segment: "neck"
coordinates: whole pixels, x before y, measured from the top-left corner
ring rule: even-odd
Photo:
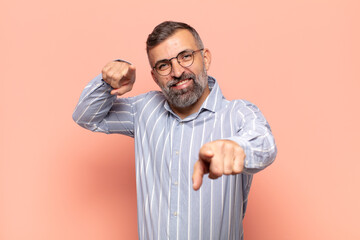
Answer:
[[[181,108],[176,107],[172,105],[170,105],[171,109],[182,119],[186,118],[186,117],[191,115],[191,114],[195,113],[199,110],[203,103],[206,99],[209,94],[210,94],[210,90],[208,86],[204,89],[204,92],[200,98],[193,104],[187,107]]]

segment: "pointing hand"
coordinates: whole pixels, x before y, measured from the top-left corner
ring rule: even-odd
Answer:
[[[203,176],[209,172],[209,178],[213,179],[217,179],[223,175],[232,175],[241,173],[244,167],[244,163],[245,155],[244,151],[236,142],[229,140],[217,140],[204,144],[199,151],[199,160],[195,163],[194,168],[193,176],[192,177],[194,190],[198,190],[202,184]]]

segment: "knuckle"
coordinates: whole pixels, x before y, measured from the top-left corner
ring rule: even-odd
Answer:
[[[244,167],[243,161],[237,161],[235,166],[234,167],[234,172],[237,173],[241,173],[243,171]]]
[[[231,172],[234,174],[238,174],[242,172],[243,169],[240,165],[239,167],[235,167],[233,171]]]
[[[207,144],[209,143],[207,143],[202,146],[201,147],[199,151],[199,155],[203,153],[207,148]]]
[[[231,174],[233,171],[231,163],[225,163],[224,170],[224,174]]]
[[[223,172],[222,171],[219,167],[213,167],[212,171],[211,171],[213,176],[218,177],[220,177],[221,176]]]
[[[230,152],[228,151],[233,151],[234,149],[233,145],[228,143],[225,144],[224,142],[224,147],[223,147],[225,151]]]
[[[104,66],[102,69],[102,73],[106,73],[108,71],[109,67],[108,65]]]
[[[108,71],[106,74],[108,79],[113,79],[113,74],[115,74],[111,71]]]
[[[245,155],[244,150],[239,146],[235,148],[235,153],[237,156],[241,156]]]
[[[108,73],[108,70],[105,68],[103,68],[101,72],[104,77],[105,74],[105,77]]]
[[[121,74],[117,72],[115,72],[112,74],[112,78],[115,80],[120,80],[121,78]]]
[[[219,140],[218,142],[217,140],[217,145],[218,143],[219,147],[223,148],[224,147],[226,142],[221,140]]]

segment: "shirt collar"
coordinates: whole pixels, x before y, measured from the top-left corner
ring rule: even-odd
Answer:
[[[215,112],[221,108],[221,100],[225,98],[224,97],[219,86],[217,82],[214,77],[209,76],[208,79],[208,84],[210,89],[210,93],[202,105],[201,109],[200,107],[200,111],[203,109],[209,110],[210,111]]]
[[[191,115],[191,116],[196,115],[196,116],[203,110],[207,110],[213,112],[215,112],[221,108],[221,100],[225,98],[224,97],[218,84],[215,78],[208,76],[208,85],[210,90],[210,94],[209,94],[204,102],[198,112]],[[167,101],[165,101],[165,103],[164,108],[171,113],[176,116],[177,116],[171,109]],[[186,119],[190,117],[189,115]]]

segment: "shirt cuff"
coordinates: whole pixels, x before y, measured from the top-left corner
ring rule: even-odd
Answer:
[[[249,142],[245,140],[238,136],[234,136],[226,139],[236,142],[243,150],[246,156],[244,160],[244,166],[243,173],[249,174],[253,174],[262,170],[263,168],[255,165],[253,162],[252,153],[251,147]]]

